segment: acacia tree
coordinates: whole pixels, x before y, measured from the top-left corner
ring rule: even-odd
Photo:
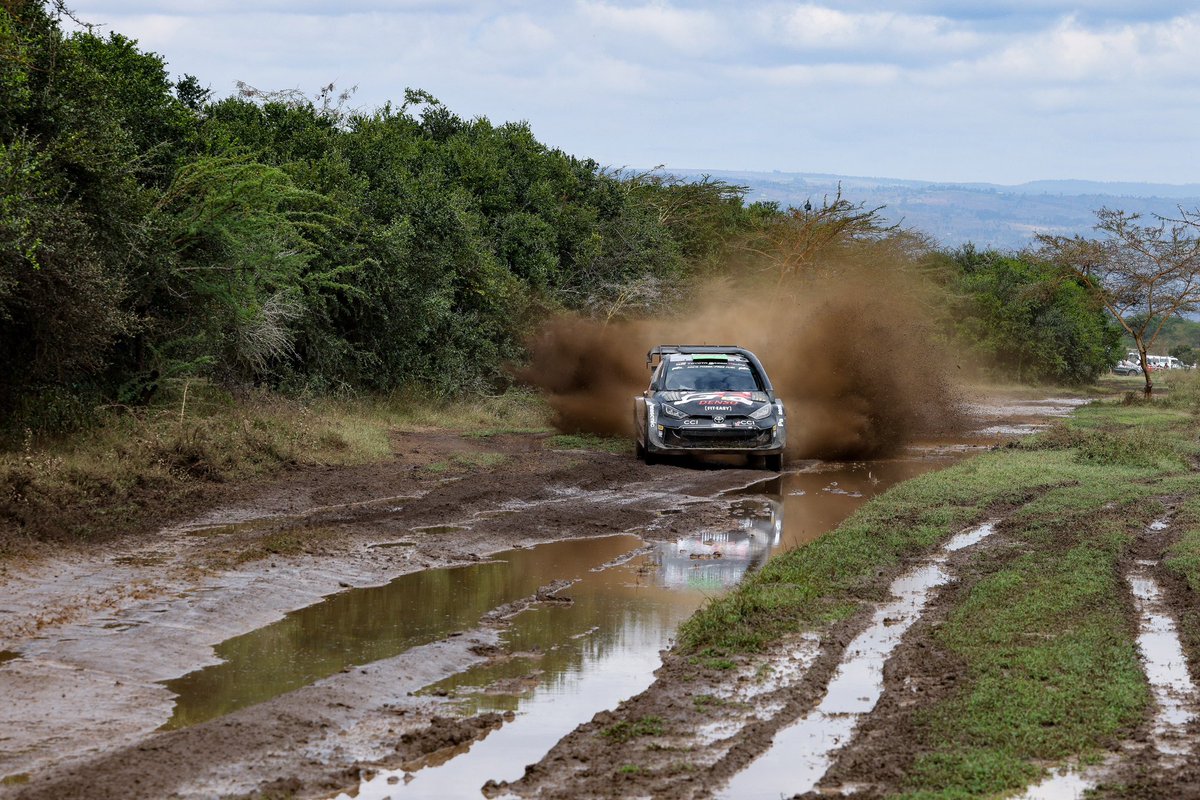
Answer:
[[[1038,234],[1041,255],[1074,273],[1091,291],[1135,342],[1145,380],[1144,394],[1148,399],[1153,393],[1152,371],[1146,357],[1167,319],[1195,309],[1200,296],[1200,215],[1182,211],[1180,220],[1154,216],[1158,224],[1142,224],[1140,214],[1103,208],[1097,211],[1099,238],[1069,237]]]

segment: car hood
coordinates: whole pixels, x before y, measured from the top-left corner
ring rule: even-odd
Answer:
[[[722,413],[747,414],[769,401],[768,395],[760,392],[691,392],[666,391],[658,393],[659,400],[670,403],[680,410],[691,415],[718,414]]]

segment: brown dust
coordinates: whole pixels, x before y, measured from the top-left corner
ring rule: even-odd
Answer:
[[[556,425],[561,431],[632,436],[633,398],[647,388],[650,374],[645,364],[647,350],[658,344],[734,344],[749,348],[760,358],[788,412],[788,459],[853,459],[886,456],[917,435],[955,431],[961,427],[962,417],[951,377],[952,361],[934,342],[920,299],[876,274],[855,279],[840,279],[833,288],[790,290],[778,284],[754,290],[738,289],[725,280],[700,291],[694,307],[673,317],[608,323],[566,315],[550,320],[530,344],[532,360],[520,377],[543,390],[556,415]]]

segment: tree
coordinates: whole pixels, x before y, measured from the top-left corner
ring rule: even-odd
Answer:
[[[1120,331],[1078,278],[1051,265],[993,251],[978,252],[968,244],[952,256],[957,273],[948,284],[954,298],[949,304],[956,336],[992,364],[1021,381],[1052,381],[1070,384],[1090,383],[1110,367],[1120,346]]]
[[[1177,358],[1186,365],[1194,365],[1197,360],[1197,352],[1193,347],[1186,345],[1178,345],[1168,350],[1168,355]]]
[[[1200,222],[1196,215],[1184,213],[1182,219],[1174,220],[1156,216],[1157,224],[1141,224],[1139,214],[1103,208],[1097,212],[1099,238],[1070,237],[1039,234],[1040,252],[1043,257],[1071,271],[1081,280],[1135,342],[1145,379],[1144,395],[1149,399],[1153,391],[1152,371],[1147,360],[1147,354],[1168,319],[1194,309],[1200,298],[1200,236],[1195,235]]]

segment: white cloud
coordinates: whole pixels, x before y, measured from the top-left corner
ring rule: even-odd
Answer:
[[[903,70],[891,64],[798,64],[772,67],[735,69],[752,82],[762,81],[773,86],[877,86],[893,83],[901,77]]]
[[[590,25],[631,38],[651,38],[681,52],[699,53],[722,44],[725,34],[716,17],[708,12],[679,9],[664,3],[631,6],[585,0],[577,5],[582,20]]]
[[[854,13],[816,4],[807,4],[796,7],[777,7],[764,11],[761,16],[763,31],[781,43],[793,48],[819,51],[848,50],[874,53],[903,52],[962,52],[980,45],[985,37],[965,25],[944,17],[887,12]]]
[[[782,4],[777,0],[657,0],[455,0],[451,2],[348,0],[344,3],[272,0],[75,0],[81,17],[102,21],[168,58],[172,74],[193,73],[223,96],[239,78],[262,88],[316,88],[332,80],[361,87],[353,102],[368,108],[399,98],[406,85],[427,89],[463,117],[485,115],[496,121],[529,119],[537,135],[551,145],[610,164],[807,170],[935,179],[1011,182],[1040,177],[1127,178],[1200,181],[1193,131],[1200,129],[1200,90],[1193,78],[1200,66],[1200,13],[1169,15],[1157,0],[1153,17],[1135,18],[1131,7],[1101,0],[1072,15],[1064,1],[1003,0],[986,8],[940,0]]]

